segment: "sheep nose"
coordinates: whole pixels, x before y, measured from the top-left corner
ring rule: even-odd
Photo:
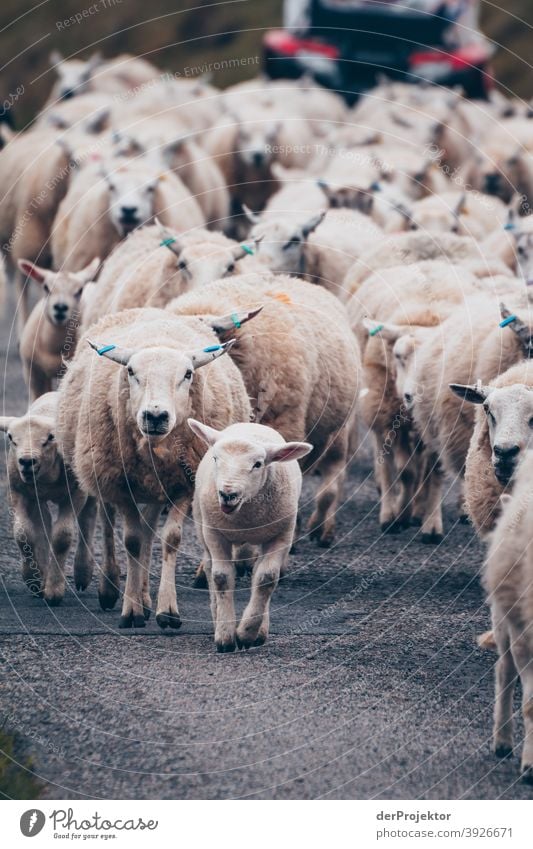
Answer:
[[[488,174],[485,179],[485,190],[487,194],[497,194],[499,189],[500,179],[498,174]]]
[[[219,495],[221,499],[225,502],[230,502],[239,498],[239,493],[232,491],[228,492],[227,490],[219,490]]]
[[[22,471],[29,471],[33,469],[33,468],[37,466],[38,462],[36,458],[29,457],[21,457],[18,461]]]
[[[142,414],[143,424],[144,428],[148,431],[164,432],[167,430],[169,419],[169,413],[166,411],[159,411],[157,407],[152,410],[144,410]]]
[[[407,404],[411,404],[413,401],[413,395],[410,393],[406,392],[405,394],[404,392],[404,399]]]
[[[74,90],[69,88],[70,89],[65,89],[61,94],[61,100],[65,100],[69,99],[73,97],[75,93]]]
[[[517,456],[520,451],[520,446],[516,445],[508,446],[494,445],[494,453],[497,458],[504,460],[508,460],[512,459]]]
[[[122,216],[126,219],[132,219],[136,217],[138,208],[137,206],[122,206],[121,209]]]
[[[54,304],[54,310],[58,315],[65,314],[68,310],[68,305],[64,303],[58,303]]]
[[[258,167],[262,164],[264,160],[264,156],[262,152],[258,151],[257,151],[253,153],[253,162],[256,167]]]

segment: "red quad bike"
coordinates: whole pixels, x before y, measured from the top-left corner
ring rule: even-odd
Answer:
[[[492,83],[490,64],[493,48],[478,29],[478,0],[357,0],[284,0],[284,29],[270,30],[263,38],[264,70],[271,79],[297,78],[307,73],[323,85],[336,90],[352,104],[359,94],[376,85],[383,76],[412,83],[431,83],[446,87],[461,86],[468,97],[487,99]]]

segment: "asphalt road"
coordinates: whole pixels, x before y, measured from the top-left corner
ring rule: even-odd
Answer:
[[[119,611],[101,613],[94,586],[77,596],[70,580],[64,604],[50,610],[23,587],[7,509],[4,455],[1,451],[0,543],[1,571],[0,626],[0,728],[15,733],[50,798],[254,798],[335,799],[532,798],[533,790],[518,782],[518,759],[499,763],[489,751],[492,705],[494,655],[478,650],[474,637],[490,625],[478,579],[484,553],[471,528],[458,524],[451,494],[444,541],[437,549],[419,544],[416,529],[395,537],[379,536],[375,495],[365,451],[350,473],[335,546],[326,552],[304,538],[291,560],[291,571],[274,596],[270,642],[247,653],[216,655],[206,592],[192,589],[192,577],[200,553],[189,521],[181,551],[177,579],[183,626],[178,633],[160,633],[153,619],[143,632],[117,631]],[[8,321],[3,321],[1,363],[6,413],[22,413],[26,406],[26,393],[16,352],[11,348],[7,357]],[[307,517],[316,480],[309,479],[304,488],[304,513]],[[249,580],[241,579],[236,597],[241,608],[248,597]],[[157,546],[153,563],[160,563]]]

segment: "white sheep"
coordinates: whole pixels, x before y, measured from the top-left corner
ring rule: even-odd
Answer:
[[[43,395],[31,405],[26,414],[20,417],[0,416],[0,430],[7,433],[10,443],[7,463],[9,494],[14,520],[14,536],[21,553],[23,578],[32,593],[43,597],[49,605],[60,604],[65,592],[65,562],[76,530],[76,517],[79,522],[79,539],[74,565],[74,581],[77,589],[85,589],[90,582],[93,570],[91,546],[95,520],[95,504],[80,489],[73,475],[65,465],[56,441],[58,393],[53,392]],[[48,502],[57,506],[57,517],[53,521]]]
[[[208,450],[200,462],[196,474],[193,513],[198,537],[204,548],[203,565],[208,582],[217,651],[227,652],[264,644],[268,636],[270,599],[286,566],[296,526],[302,476],[297,460],[312,451],[312,445],[304,442],[286,442],[276,430],[260,424],[244,423],[232,425],[221,431],[190,418],[188,423],[193,432],[207,444]],[[233,547],[247,543],[259,549],[252,576],[251,596],[237,629],[234,603],[235,572]]]
[[[77,272],[55,272],[47,270],[25,260],[20,260],[19,264],[22,272],[41,286],[45,296],[37,302],[26,323],[20,339],[20,352],[24,377],[32,400],[52,390],[53,380],[60,377],[64,364],[74,353],[81,314],[80,303],[84,287],[93,280],[101,261],[96,257],[87,267]]]
[[[214,332],[200,319],[175,317],[158,309],[127,310],[107,317],[91,328],[91,348],[82,339],[61,383],[57,434],[65,460],[85,492],[118,510],[122,514],[128,563],[127,578],[120,622],[122,628],[143,626],[151,607],[149,576],[152,544],[159,516],[166,505],[170,508],[161,533],[163,559],[156,618],[161,628],[181,626],[176,597],[175,564],[185,518],[191,505],[195,471],[206,447],[191,434],[185,422],[190,415],[206,417],[214,426],[222,428],[236,421],[250,420],[250,405],[241,375],[229,357],[221,357],[232,345],[220,345]],[[107,544],[104,548],[104,572],[109,578],[108,586],[98,594],[104,610],[113,606],[118,597],[119,572]]]
[[[135,160],[120,158],[89,164],[76,175],[58,209],[51,237],[54,267],[75,272],[88,264],[96,254],[105,259],[116,244],[136,228],[153,221],[156,216],[164,223],[180,231],[202,226],[204,219],[199,206],[178,177],[170,171],[162,172],[160,165],[142,157]]]
[[[490,544],[484,567],[483,583],[488,593],[494,635],[499,655],[495,668],[495,696],[493,734],[493,750],[497,757],[509,757],[513,751],[513,694],[518,677],[522,686],[522,710],[525,732],[521,763],[521,775],[523,782],[533,783],[533,561],[531,550],[531,539],[533,531],[533,509],[531,483],[533,472],[533,452],[529,449],[517,473],[512,495],[502,495],[502,512],[490,540]]]
[[[56,49],[50,56],[50,62],[58,76],[48,100],[47,105],[75,97],[90,91],[95,91],[113,94],[123,94],[158,78],[160,74],[159,70],[143,58],[123,54],[111,60],[104,60],[100,53],[96,53],[87,60],[73,59],[66,60]]]

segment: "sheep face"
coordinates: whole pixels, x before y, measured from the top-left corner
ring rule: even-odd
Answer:
[[[396,389],[398,397],[402,399],[407,408],[411,409],[416,394],[416,390],[414,378],[415,364],[415,352],[420,342],[415,335],[410,333],[399,337],[394,344],[392,349],[394,364],[396,375]]]
[[[42,286],[45,296],[45,314],[50,323],[58,327],[65,327],[71,321],[76,321],[80,315],[80,300],[85,286],[94,279],[100,263],[99,258],[95,258],[91,263],[79,272],[53,272],[42,268],[26,260],[19,260],[19,269],[26,275]]]
[[[101,64],[102,60],[99,54],[95,54],[87,61],[72,59],[65,61],[61,55],[56,50],[50,55],[50,60],[58,75],[58,80],[54,90],[57,94],[58,100],[65,100],[81,94],[88,90],[91,77],[94,70]]]
[[[521,232],[517,231],[515,235],[517,266],[517,271],[527,285],[533,285],[533,233]]]
[[[221,432],[189,418],[189,427],[212,448],[211,457],[216,491],[221,511],[226,514],[236,513],[246,503],[257,497],[266,484],[268,477],[268,468],[272,463],[296,460],[304,456],[312,450],[312,446],[307,443],[266,444],[262,442],[249,440],[233,435],[231,427]]]
[[[265,125],[262,121],[256,124],[239,124],[236,140],[236,155],[247,168],[259,170],[269,167],[274,158],[272,148],[276,141],[281,125],[277,122]]]
[[[53,419],[43,416],[34,416],[26,415],[19,418],[0,417],[0,429],[7,433],[10,444],[10,450],[15,459],[16,467],[21,479],[24,483],[32,483],[45,476],[50,475],[58,458]]]
[[[158,181],[157,177],[148,179],[144,170],[138,170],[127,165],[122,165],[110,174],[106,174],[109,196],[109,212],[110,218],[120,237],[123,238],[140,226],[150,222],[154,215],[154,198]]]
[[[483,405],[486,414],[492,455],[492,462],[496,478],[503,485],[508,484],[526,451],[533,446],[533,390],[526,385],[518,384],[499,388],[483,387],[480,382],[477,386],[465,386],[451,385],[452,390],[466,401]]]
[[[101,346],[91,342],[88,343],[101,355],[124,367],[128,384],[128,401],[129,411],[143,436],[154,442],[162,441],[177,426],[182,424],[190,412],[190,392],[195,370],[206,364],[229,350],[234,340],[221,345],[217,344],[195,352],[185,352],[162,346],[135,350],[122,348],[113,345]]]
[[[247,251],[239,245],[233,248],[219,247],[210,247],[207,254],[204,246],[194,245],[189,245],[179,252],[177,267],[189,289],[202,286],[219,279],[232,275],[236,272],[238,260],[247,255]]]
[[[296,224],[290,220],[274,220],[269,218],[254,225],[250,233],[251,238],[257,243],[257,259],[266,265],[273,273],[299,274],[304,272],[304,246],[308,237],[321,223],[326,213],[322,211],[302,224]]]

